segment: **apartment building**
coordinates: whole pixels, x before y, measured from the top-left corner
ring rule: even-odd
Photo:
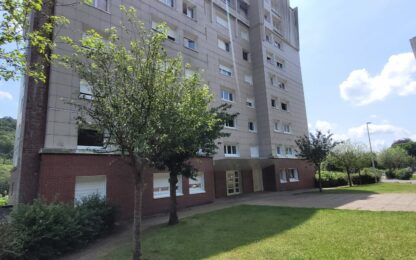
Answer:
[[[414,54],[416,59],[416,37],[412,37],[414,38],[410,39],[410,41]]]
[[[121,20],[120,4],[131,5],[137,9],[139,17],[150,30],[162,21],[169,25],[168,39],[165,44],[169,55],[181,53],[185,62],[191,64],[191,69],[185,69],[185,73],[199,72],[215,96],[214,105],[232,103],[232,112],[240,112],[234,121],[226,122],[225,130],[232,136],[218,140],[219,152],[212,158],[196,158],[192,161],[199,172],[196,180],[181,179],[177,188],[179,208],[211,202],[216,198],[261,191],[278,191],[314,187],[313,166],[297,158],[294,139],[308,132],[299,53],[298,11],[290,7],[289,0],[139,0],[127,2],[119,0],[93,0],[91,5],[56,5],[54,14],[65,16],[71,21],[69,26],[60,30],[59,34],[79,39],[85,31],[92,28],[100,32],[111,26],[117,26]],[[89,85],[74,73],[57,65],[52,65],[45,89],[32,89],[30,80],[24,83],[23,87],[14,161],[16,167],[12,180],[12,195],[14,203],[29,201],[36,197],[71,202],[78,198],[93,193],[104,195],[113,203],[120,206],[122,215],[126,217],[131,215],[133,204],[133,183],[129,167],[116,154],[96,154],[93,149],[102,145],[102,138],[89,138],[95,134],[88,129],[79,129],[75,120],[77,113],[65,100],[72,99],[89,99]],[[168,173],[148,168],[145,179],[144,214],[149,215],[168,210],[169,196]],[[60,54],[68,54],[68,50],[59,44],[54,51]]]

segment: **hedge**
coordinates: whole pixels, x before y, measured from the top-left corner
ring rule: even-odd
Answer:
[[[348,178],[346,172],[326,171],[321,171],[322,187],[326,188],[327,187],[335,187],[348,185]],[[358,173],[351,174],[352,183],[356,185],[363,184],[369,184],[379,182],[383,172],[381,170],[370,168],[364,168],[359,175]],[[318,179],[318,173],[315,176],[315,182],[317,187],[319,186]]]
[[[396,179],[405,180],[409,180],[412,178],[413,174],[413,172],[411,168],[405,168],[401,169],[393,169],[395,170],[390,169],[386,171],[386,177],[389,179]]]
[[[0,225],[0,233],[4,233],[0,236],[0,259],[6,258],[31,259],[55,259],[59,256],[78,247],[82,246],[101,235],[112,227],[114,220],[114,208],[108,205],[105,200],[95,196],[91,196],[75,206],[61,203],[49,203],[39,200],[34,201],[33,204],[22,204],[15,207],[10,215],[11,219],[10,223]]]

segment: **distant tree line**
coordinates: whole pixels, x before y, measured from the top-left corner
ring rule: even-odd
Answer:
[[[2,117],[4,118],[0,118],[0,159],[2,164],[4,164],[11,160],[13,156],[14,143],[15,139],[16,120],[11,117]]]

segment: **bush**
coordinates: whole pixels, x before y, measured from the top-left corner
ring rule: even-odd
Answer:
[[[404,180],[410,180],[412,178],[413,174],[412,170],[409,168],[405,168],[403,169],[396,169],[394,172],[394,174],[397,179]]]
[[[394,179],[396,178],[395,171],[390,169],[386,170],[385,174],[388,179]]]
[[[5,195],[7,196],[2,196],[0,193],[0,207],[3,206],[8,205],[9,196]]]
[[[45,259],[53,259],[62,254],[82,245],[96,238],[104,232],[110,229],[113,223],[114,209],[107,205],[105,201],[97,196],[93,196],[85,199],[75,207],[71,205],[60,203],[47,203],[37,199],[33,204],[26,204],[18,205],[11,213],[11,222],[9,227],[7,227],[8,236],[6,241],[0,241],[7,250],[0,251],[0,258],[5,255],[12,258]],[[14,253],[4,253],[10,251]]]
[[[340,172],[321,171],[321,177],[322,187],[326,188],[327,187],[331,187],[344,186],[348,184],[347,176],[344,172]],[[319,186],[318,178],[318,174],[315,175],[315,180],[316,186]]]
[[[11,174],[12,166],[13,165],[7,164],[0,164],[0,195],[2,195],[4,196],[8,194],[9,190],[9,182]]]
[[[361,172],[360,174],[352,174],[352,180],[353,184],[357,185],[364,184],[370,184],[374,183],[379,182],[382,175],[383,171],[377,169],[369,168],[364,168]]]

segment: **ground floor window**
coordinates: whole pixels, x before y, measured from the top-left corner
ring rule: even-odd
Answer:
[[[287,177],[286,172],[283,168],[280,172],[280,182],[282,183],[286,183],[287,181]]]
[[[75,191],[74,198],[75,202],[80,201],[84,198],[94,195],[97,195],[103,198],[106,197],[106,176],[102,175],[97,175],[99,176],[78,176],[76,177],[75,186]]]
[[[156,198],[163,198],[170,197],[170,191],[169,176],[169,172],[166,172],[162,173],[154,173],[153,176],[153,197]],[[178,196],[183,195],[182,186],[182,176],[178,176],[178,182],[176,186],[176,195]]]
[[[204,173],[202,172],[198,172],[194,178],[196,179],[189,178],[189,193],[192,194],[204,193],[205,191],[204,177]]]
[[[288,169],[289,177],[290,182],[294,182],[299,181],[299,177],[297,169]]]

